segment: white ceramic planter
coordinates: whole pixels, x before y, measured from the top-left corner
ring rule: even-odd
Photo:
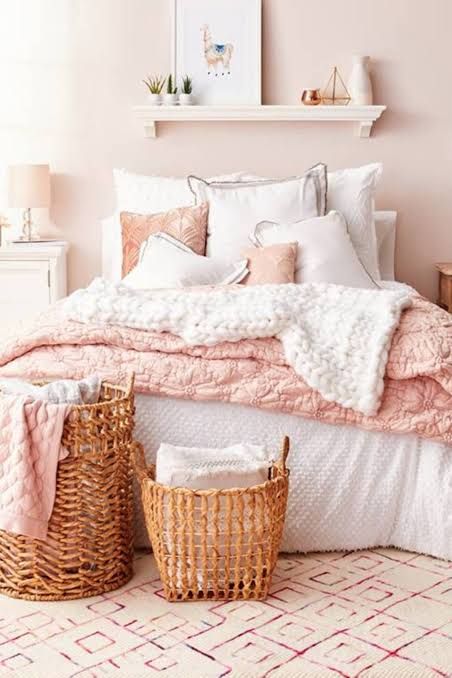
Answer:
[[[162,101],[161,96],[162,95],[158,94],[148,93],[148,100],[150,105],[160,105]]]
[[[193,96],[192,94],[181,93],[179,96],[179,101],[180,105],[188,106],[189,105],[193,105],[194,101]]]
[[[166,105],[173,105],[177,104],[178,100],[176,94],[169,94],[167,93],[163,95],[163,104]]]
[[[363,106],[372,105],[373,101],[373,95],[372,84],[368,69],[370,60],[368,56],[354,56],[353,66],[347,86],[351,99],[351,104]]]

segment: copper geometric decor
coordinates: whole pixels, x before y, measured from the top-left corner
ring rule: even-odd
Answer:
[[[322,105],[348,105],[351,99],[350,95],[344,82],[336,66],[333,71],[322,93]]]

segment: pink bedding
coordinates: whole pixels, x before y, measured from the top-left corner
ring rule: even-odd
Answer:
[[[12,337],[4,343],[0,351],[0,376],[11,376],[32,379],[81,378],[95,371],[105,378],[116,381],[124,378],[133,370],[136,374],[136,385],[139,392],[197,400],[218,400],[283,411],[328,422],[357,425],[367,429],[403,433],[412,432],[424,437],[452,444],[452,319],[450,315],[419,296],[405,313],[394,337],[388,362],[382,406],[376,416],[368,417],[325,400],[313,390],[286,364],[280,342],[276,339],[254,340],[219,344],[212,347],[187,347],[181,339],[169,334],[64,321],[58,306],[46,313],[18,338]]]

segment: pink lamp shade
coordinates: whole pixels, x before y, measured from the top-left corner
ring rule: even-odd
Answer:
[[[11,208],[45,208],[50,206],[50,172],[49,165],[33,165],[13,165],[8,167],[8,206]]]

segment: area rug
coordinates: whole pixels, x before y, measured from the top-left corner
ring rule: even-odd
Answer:
[[[426,678],[436,676],[452,676],[452,564],[423,556],[391,550],[375,550],[366,552],[283,557],[279,560],[270,597],[264,602],[165,603],[153,556],[144,555],[137,558],[135,578],[122,589],[100,597],[65,603],[28,603],[2,597],[0,601],[0,676],[46,678],[148,677],[201,678],[228,676],[240,678],[298,678],[306,676],[334,677]]]

